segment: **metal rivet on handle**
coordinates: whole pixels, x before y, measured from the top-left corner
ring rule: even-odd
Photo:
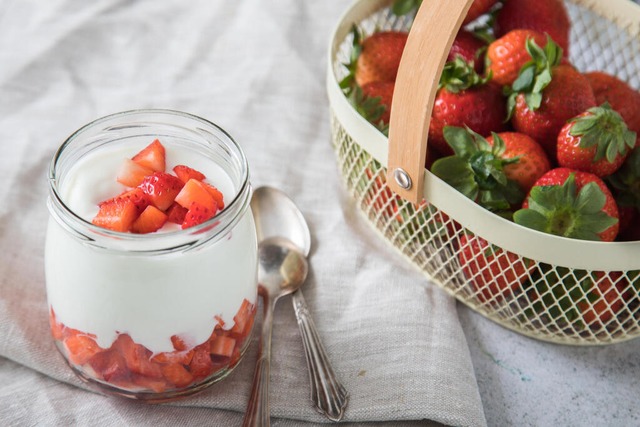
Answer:
[[[394,178],[397,184],[402,188],[406,190],[409,190],[412,186],[412,182],[411,178],[407,172],[401,168],[396,168],[394,171]]]

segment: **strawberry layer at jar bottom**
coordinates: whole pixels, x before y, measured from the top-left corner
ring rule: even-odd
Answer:
[[[237,365],[247,348],[252,331],[257,307],[245,299],[234,318],[234,324],[226,330],[223,320],[216,317],[218,321],[209,338],[196,346],[188,347],[182,338],[175,335],[170,337],[175,351],[154,354],[146,347],[137,343],[126,333],[120,333],[109,348],[102,348],[96,342],[95,335],[68,327],[56,320],[54,309],[50,308],[50,321],[51,331],[57,347],[73,370],[82,379],[109,393],[140,400],[153,401],[164,401],[197,392],[225,377]]]

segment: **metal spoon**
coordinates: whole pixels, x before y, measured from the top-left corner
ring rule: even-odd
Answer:
[[[309,371],[311,387],[311,400],[318,411],[333,421],[338,421],[343,417],[348,401],[348,394],[343,386],[336,377],[321,341],[301,290],[297,290],[292,296],[292,300],[302,338]],[[251,207],[256,225],[258,240],[268,239],[274,236],[284,236],[296,245],[305,257],[309,254],[311,243],[309,228],[301,212],[290,198],[283,192],[271,187],[259,187],[254,192],[251,203]]]
[[[259,294],[263,300],[263,320],[259,351],[254,374],[250,398],[243,422],[243,426],[270,426],[269,396],[268,392],[270,375],[271,343],[273,316],[273,311],[279,298],[297,290],[305,280],[308,272],[308,266],[305,258],[290,240],[278,237],[272,237],[259,243],[258,255],[259,263],[258,269],[259,285]]]

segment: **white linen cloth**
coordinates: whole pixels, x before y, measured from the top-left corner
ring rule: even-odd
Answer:
[[[257,346],[257,332],[243,361],[227,379],[197,395],[170,404],[146,405],[92,393],[67,368],[49,336],[42,249],[48,216],[46,175],[52,154],[70,133],[96,118],[119,111],[141,108],[170,108],[206,117],[228,131],[241,145],[249,159],[253,185],[273,185],[287,192],[303,210],[312,230],[311,274],[303,290],[335,369],[351,396],[344,420],[348,422],[420,422],[426,420],[453,425],[482,426],[486,422],[466,340],[457,316],[455,302],[406,264],[369,229],[345,195],[330,145],[329,116],[324,79],[330,33],[349,1],[341,0],[316,2],[247,0],[243,1],[158,1],[6,0],[0,4],[0,169],[4,178],[0,190],[0,401],[0,417],[5,425],[239,425],[249,395]],[[289,426],[328,422],[311,407],[306,363],[290,300],[282,299],[275,314],[270,395],[274,425]]]

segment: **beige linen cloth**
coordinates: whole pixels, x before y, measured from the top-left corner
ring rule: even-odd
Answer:
[[[115,112],[139,108],[169,108],[193,113],[221,125],[241,144],[249,160],[253,185],[272,185],[287,191],[306,214],[313,236],[311,274],[303,290],[335,369],[351,396],[344,420],[349,423],[387,422],[383,425],[440,423],[461,426],[481,426],[486,424],[467,343],[457,316],[455,301],[430,284],[375,235],[355,210],[342,187],[330,144],[328,104],[323,86],[330,33],[349,1],[252,0],[240,1],[161,1],[6,0],[0,3],[0,169],[0,257],[0,418],[4,425],[239,425],[249,395],[257,347],[257,333],[242,363],[226,380],[197,395],[170,404],[145,405],[88,391],[66,366],[49,338],[43,257],[47,218],[47,173],[51,156],[68,135],[88,121]],[[289,298],[280,301],[276,311],[270,393],[274,426],[295,426],[328,422],[311,407],[305,358]]]

